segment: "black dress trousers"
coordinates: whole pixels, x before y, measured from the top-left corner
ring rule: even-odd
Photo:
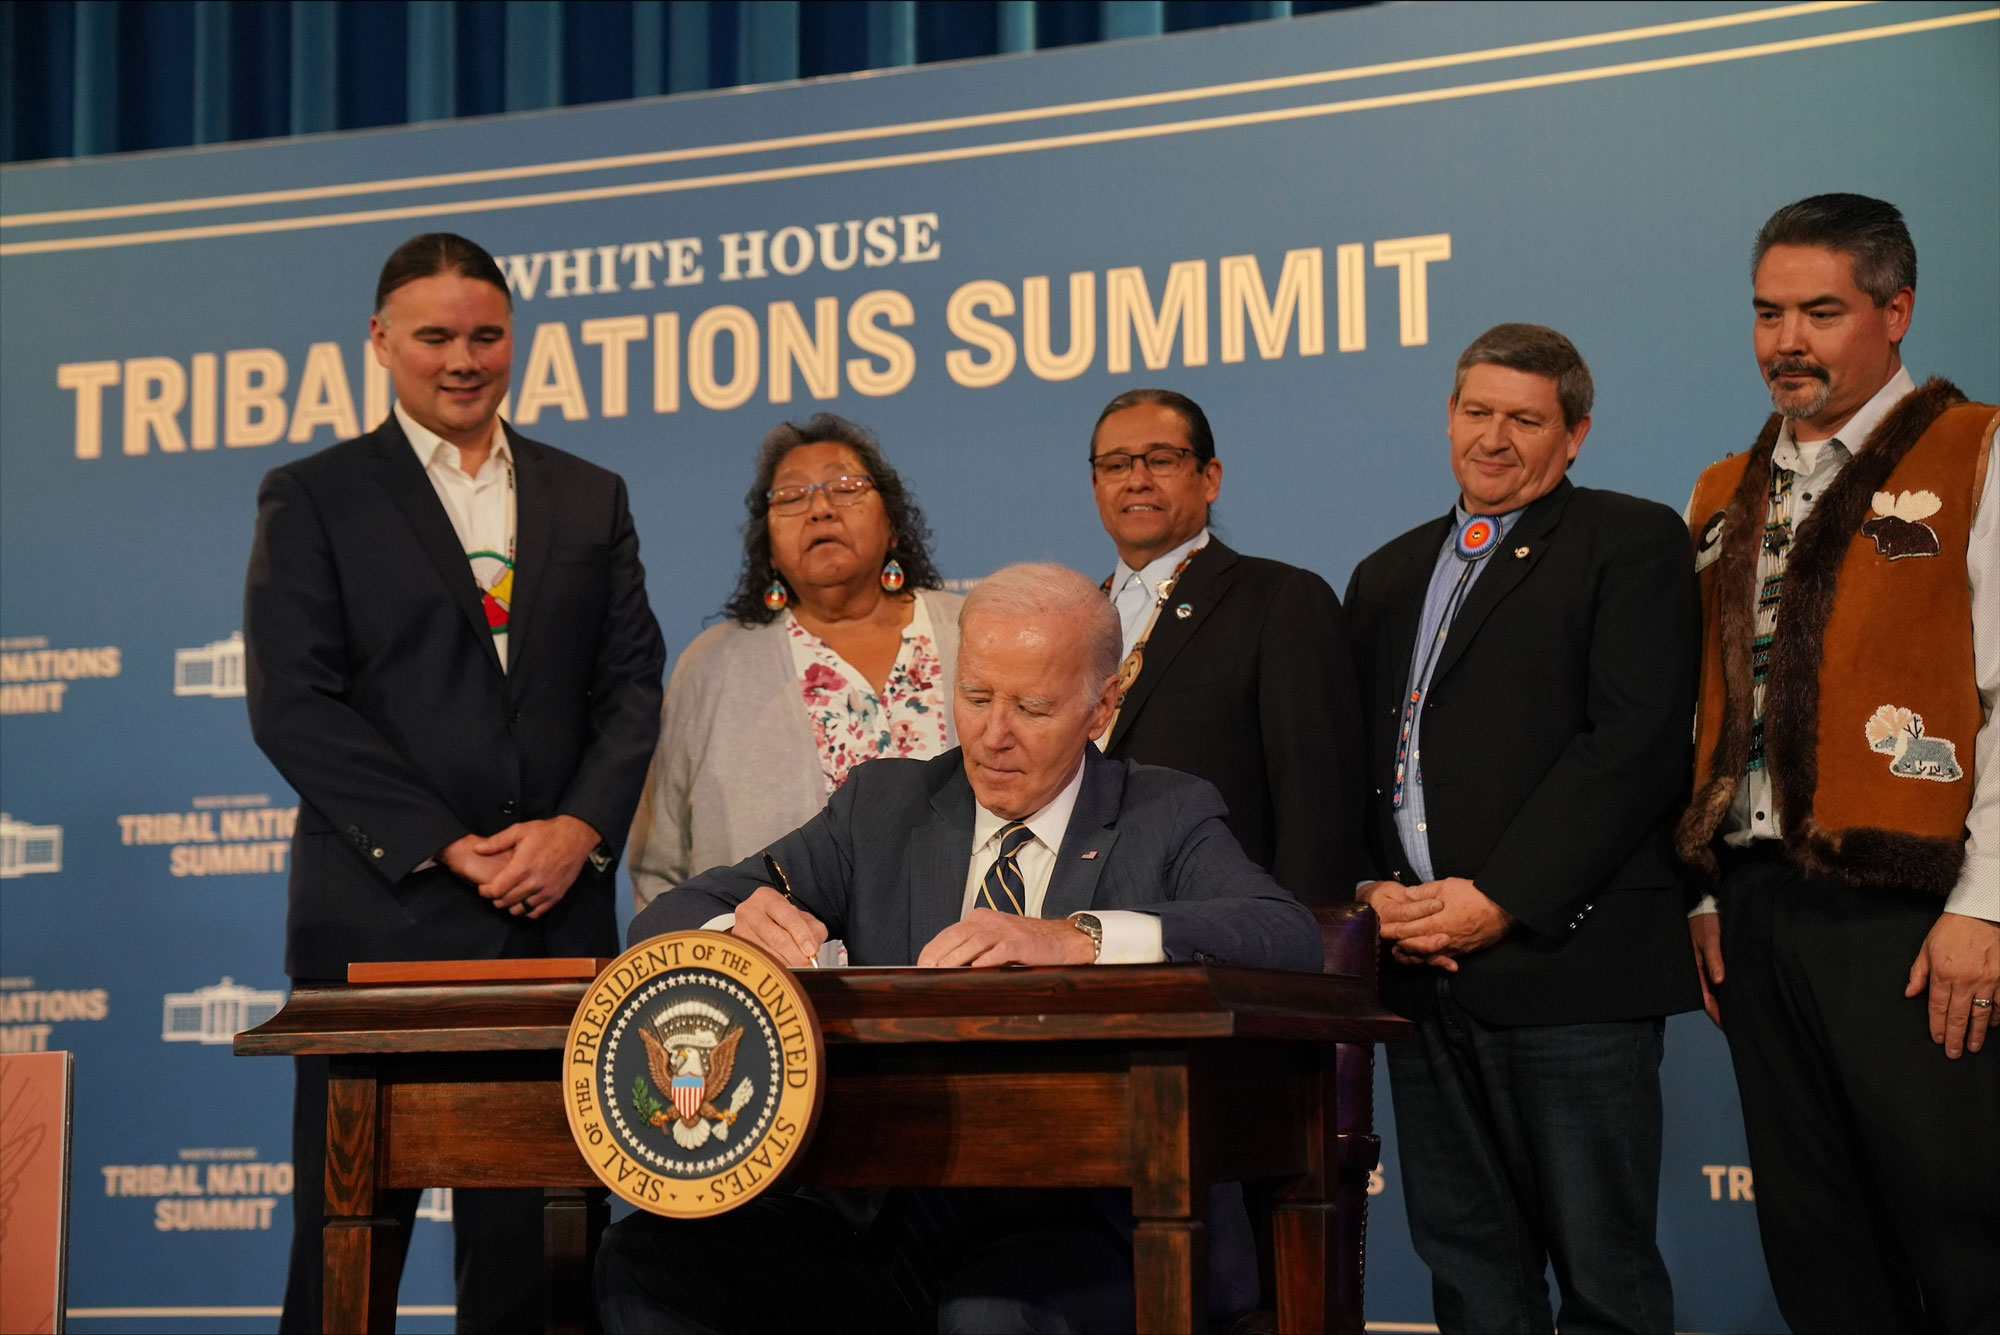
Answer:
[[[1930,1037],[1926,994],[1904,998],[1910,967],[1943,906],[1935,895],[1859,889],[1812,876],[1780,861],[1730,852],[1718,892],[1726,982],[1716,990],[1742,1101],[1761,1238],[1779,1309],[1798,1332],[2000,1332],[2000,1041],[1952,1061]]]

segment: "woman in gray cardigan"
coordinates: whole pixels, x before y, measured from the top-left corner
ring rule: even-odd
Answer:
[[[950,709],[960,596],[944,592],[928,553],[925,520],[868,431],[833,414],[818,414],[800,425],[782,424],[764,439],[747,505],[743,575],[723,613],[730,619],[701,633],[680,657],[666,690],[661,734],[629,844],[636,908],[699,872],[750,856],[815,815],[855,765],[883,755],[928,758],[956,746]]]

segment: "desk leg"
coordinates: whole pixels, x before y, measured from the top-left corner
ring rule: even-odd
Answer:
[[[1274,1214],[1279,1329],[1304,1335],[1338,1332],[1342,1335],[1360,1335],[1364,1328],[1364,1271],[1368,1179],[1379,1157],[1380,1143],[1372,1128],[1373,1045],[1343,1044],[1323,1049],[1308,1150],[1309,1170],[1288,1192]]]
[[[596,1246],[609,1216],[605,1191],[575,1188],[545,1188],[544,1220],[545,1294],[546,1307],[544,1329],[552,1335],[594,1335],[599,1329],[594,1306],[593,1277]]]
[[[1184,1050],[1135,1053],[1131,1070],[1134,1245],[1136,1330],[1148,1335],[1207,1330],[1208,1239],[1204,1217],[1207,1183],[1196,1156],[1197,1133],[1195,1100],[1191,1097],[1189,1054]]]
[[[388,1335],[395,1330],[396,1301],[402,1264],[408,1241],[405,1223],[379,1213],[377,1136],[380,1086],[372,1063],[335,1062],[329,1084],[326,1173],[323,1321],[327,1335],[359,1335],[360,1331]]]

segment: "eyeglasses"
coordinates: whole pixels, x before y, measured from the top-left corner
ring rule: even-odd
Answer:
[[[810,507],[813,493],[824,491],[831,504],[846,507],[857,505],[874,486],[873,479],[867,476],[842,475],[825,482],[806,485],[793,485],[772,489],[766,493],[770,511],[788,516],[803,513]]]
[[[1122,480],[1129,475],[1135,463],[1143,460],[1150,474],[1157,477],[1171,476],[1181,470],[1183,457],[1193,456],[1195,451],[1190,448],[1159,447],[1138,455],[1120,452],[1114,452],[1091,457],[1090,461],[1094,477],[1102,481]]]

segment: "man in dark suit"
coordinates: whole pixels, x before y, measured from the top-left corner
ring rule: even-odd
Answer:
[[[1314,918],[1237,846],[1212,785],[1187,775],[1102,756],[1095,746],[1117,703],[1118,624],[1101,594],[1086,578],[1056,566],[1015,566],[979,583],[963,605],[953,715],[963,748],[928,761],[876,760],[858,769],[818,816],[771,847],[797,902],[771,888],[761,856],[707,872],[658,897],[633,923],[630,940],[695,928],[732,931],[803,967],[832,934],[845,940],[853,965],[969,966],[1214,961],[1313,970],[1322,963]],[[803,1195],[766,1197],[725,1218],[690,1223],[637,1214],[607,1232],[598,1271],[599,1306],[607,1330],[754,1330],[893,1326],[895,1313],[940,1330],[1096,1330],[1130,1326],[1133,1307],[1129,1246],[1111,1219],[1071,1192],[1067,1204],[984,1199],[954,1211],[976,1217],[958,1236],[981,1244],[950,1257],[940,1302],[897,1299],[861,1235],[826,1201]],[[1251,1301],[1247,1223],[1232,1189],[1211,1195],[1210,1230],[1237,1240],[1212,1246],[1212,1303],[1226,1314]]]
[[[1209,533],[1209,512],[1220,493],[1222,472],[1209,422],[1199,404],[1171,390],[1136,389],[1115,397],[1101,413],[1090,441],[1094,492],[1103,525],[1117,547],[1118,565],[1105,586],[1120,614],[1125,659],[1123,700],[1104,746],[1108,755],[1177,769],[1210,780],[1224,797],[1229,826],[1249,856],[1307,904],[1349,900],[1361,868],[1361,722],[1340,602],[1324,579],[1301,568],[1236,552]]]
[[[370,433],[273,471],[263,481],[244,609],[249,709],[255,740],[301,797],[290,879],[286,969],[296,984],[343,980],[352,961],[615,954],[614,868],[656,740],[664,648],[648,603],[624,486],[616,475],[516,434],[497,419],[512,364],[511,305],[503,277],[487,252],[461,237],[430,233],[399,247],[382,270],[370,333],[397,392],[393,414]],[[540,1328],[540,1193],[460,1191],[455,1198],[459,1330]],[[282,1330],[319,1329],[327,1068],[325,1059],[299,1058],[294,1120],[295,1230]],[[387,1208],[411,1219],[417,1192],[392,1193]]]
[[[1590,429],[1591,376],[1569,339],[1538,325],[1499,325],[1461,355],[1450,405],[1451,459],[1460,494],[1454,512],[1397,538],[1357,567],[1346,598],[1365,703],[1373,793],[1367,834],[1377,879],[1360,893],[1379,913],[1391,955],[1382,986],[1391,1006],[1418,1022],[1416,1040],[1387,1050],[1407,1205],[1414,1245],[1432,1271],[1436,1318],[1443,1331],[1672,1330],[1671,1283],[1655,1241],[1661,1145],[1660,1064],[1665,1016],[1701,1004],[1685,943],[1686,898],[1668,838],[1685,791],[1700,629],[1687,532],[1666,506],[1572,485],[1564,476]],[[1554,1319],[1543,1274],[1552,1262],[1563,1296]]]

